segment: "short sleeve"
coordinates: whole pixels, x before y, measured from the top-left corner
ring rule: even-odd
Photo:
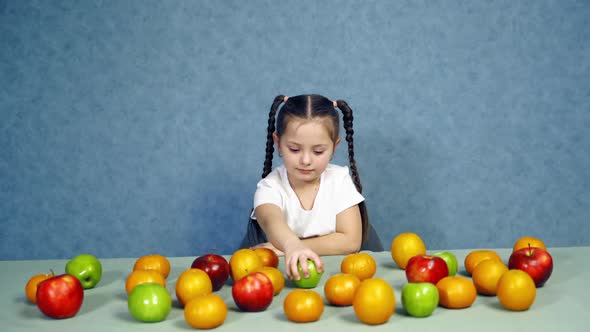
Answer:
[[[257,188],[254,196],[253,209],[263,204],[273,204],[279,207],[283,208],[283,198],[281,194],[280,184],[272,178],[268,178],[263,179],[257,184]],[[255,216],[254,211],[252,211],[251,219],[256,219]]]
[[[356,187],[353,182],[348,170],[348,167],[342,167],[339,171],[335,179],[335,192],[337,199],[334,200],[336,214],[337,214],[347,209],[364,201],[364,197],[357,191]]]

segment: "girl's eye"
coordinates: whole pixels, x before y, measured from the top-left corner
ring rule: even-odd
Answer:
[[[315,151],[313,152],[317,155],[320,155],[324,153],[324,151]]]
[[[290,148],[289,147],[289,151],[294,152],[298,152],[299,150],[300,149]]]

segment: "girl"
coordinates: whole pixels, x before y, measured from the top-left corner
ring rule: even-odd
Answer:
[[[320,272],[323,268],[319,255],[342,255],[363,250],[383,251],[383,247],[376,233],[369,224],[353,148],[352,111],[344,100],[332,101],[320,95],[302,95],[289,98],[281,95],[275,98],[269,114],[265,159],[262,180],[258,183],[247,233],[240,247],[266,247],[285,257],[285,268],[288,278],[300,279],[296,264],[301,263],[303,275],[308,277],[307,259],[313,260]],[[350,172],[348,167],[334,165],[329,163],[339,142],[339,117],[336,108],[342,111],[348,149]],[[271,172],[273,155],[275,145],[284,163]],[[283,105],[277,115],[275,128],[275,116],[281,103]]]

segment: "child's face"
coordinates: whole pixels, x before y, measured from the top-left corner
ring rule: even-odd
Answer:
[[[283,135],[279,140],[276,134],[273,135],[275,144],[283,156],[283,161],[288,173],[290,182],[313,182],[318,179],[327,166],[334,152],[335,147],[339,141],[333,142],[326,126],[330,122],[317,120],[290,120]]]

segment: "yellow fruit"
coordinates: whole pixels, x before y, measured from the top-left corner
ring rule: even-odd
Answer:
[[[137,259],[134,265],[133,270],[153,270],[158,272],[164,276],[164,278],[167,278],[171,270],[171,266],[169,260],[164,256],[157,254],[152,254],[150,255],[142,256]]]
[[[493,259],[501,261],[501,257],[493,250],[482,249],[480,250],[474,250],[469,253],[465,258],[464,262],[464,266],[468,274],[471,275],[476,266],[481,262],[488,259]]]
[[[203,329],[211,329],[223,324],[227,316],[227,305],[221,297],[215,294],[211,293],[209,294],[196,296],[188,301],[184,308],[184,316],[187,323],[194,328]]]
[[[373,257],[367,253],[363,252],[361,253],[355,253],[347,255],[341,262],[341,272],[345,274],[352,274],[357,276],[360,281],[373,277],[376,271],[377,267],[376,263]]]
[[[508,271],[508,267],[502,262],[494,259],[488,259],[479,263],[473,271],[472,275],[472,279],[478,293],[484,295],[489,295],[491,296],[496,295],[498,281],[503,274]]]
[[[517,269],[513,269],[504,273],[498,282],[497,289],[497,296],[500,302],[506,309],[514,311],[520,311],[527,310],[534,302],[536,295],[536,287],[534,281],[526,272]]]
[[[439,305],[451,309],[463,309],[471,306],[477,298],[477,291],[471,279],[459,276],[448,276],[438,281],[436,285],[439,293]]]
[[[379,278],[373,278],[362,281],[356,292],[353,302],[353,309],[356,316],[359,320],[366,324],[373,325],[382,324],[388,321],[395,311],[395,298],[394,291],[390,284],[384,280]]]
[[[422,255],[426,254],[426,249],[425,245],[423,241],[417,234],[409,232],[405,232],[397,235],[392,242],[391,247],[391,254],[392,258],[397,265],[400,269],[405,270],[407,263],[411,257],[418,255]]]
[[[515,243],[513,247],[513,252],[523,248],[534,247],[540,248],[546,250],[546,247],[542,240],[538,239],[539,238],[529,237],[525,236],[518,239]]]

